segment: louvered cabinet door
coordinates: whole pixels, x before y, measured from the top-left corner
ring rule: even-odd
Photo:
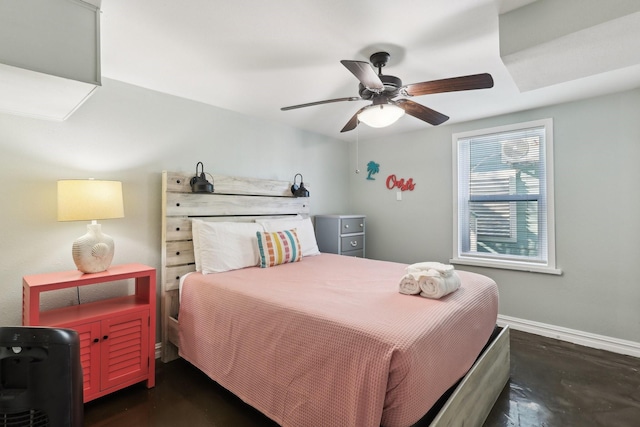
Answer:
[[[132,384],[146,378],[149,372],[149,311],[145,310],[112,317],[102,321],[101,354],[101,390],[106,391],[112,388],[121,388],[125,385]]]
[[[92,322],[83,324],[73,325],[71,326],[78,332],[80,341],[80,357],[83,375],[83,393],[84,401],[90,400],[92,397],[100,392],[100,344],[101,322]]]

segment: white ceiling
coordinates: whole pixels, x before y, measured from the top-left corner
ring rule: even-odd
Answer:
[[[109,78],[338,138],[354,140],[357,131],[361,139],[421,129],[432,126],[407,115],[386,129],[372,129],[362,124],[354,131],[341,134],[340,130],[357,110],[369,103],[365,101],[334,103],[283,112],[280,107],[341,97],[358,96],[358,80],[338,62],[343,59],[367,60],[372,53],[385,49],[392,56],[383,73],[400,77],[405,84],[485,72],[493,76],[496,85],[491,89],[420,96],[413,100],[450,116],[449,124],[640,87],[640,63],[521,93],[500,56],[499,15],[534,0],[232,0],[102,0],[102,76]],[[625,3],[630,0],[612,0]]]

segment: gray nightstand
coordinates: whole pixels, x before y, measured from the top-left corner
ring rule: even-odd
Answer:
[[[315,218],[315,230],[318,247],[321,252],[360,257],[365,257],[365,215],[317,215]]]

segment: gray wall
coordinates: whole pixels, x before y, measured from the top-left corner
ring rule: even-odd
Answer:
[[[617,94],[455,125],[427,128],[423,131],[358,143],[361,174],[356,175],[350,167],[351,201],[349,213],[367,214],[367,257],[411,263],[423,260],[448,261],[452,255],[452,133],[552,117],[554,122],[555,199],[557,265],[564,271],[562,276],[462,266],[456,268],[479,272],[495,279],[500,288],[500,314],[640,343],[640,281],[637,268],[640,257],[640,190],[640,89]],[[396,201],[396,192],[385,188],[385,178],[392,173],[403,178],[412,177],[417,184],[414,191],[403,192],[403,201]],[[375,181],[366,181],[366,163],[371,160],[381,164]],[[351,143],[351,166],[355,161],[355,144]]]
[[[424,131],[359,142],[360,175],[354,173],[356,145],[247,117],[225,110],[105,79],[104,85],[66,122],[51,122],[0,114],[0,200],[0,274],[0,325],[19,324],[21,312],[21,283],[23,275],[72,269],[71,242],[85,232],[85,223],[56,222],[56,180],[67,178],[94,178],[123,180],[126,218],[102,221],[104,231],[116,239],[115,263],[141,262],[160,267],[160,175],[162,170],[194,171],[196,161],[203,161],[207,171],[223,174],[289,180],[299,171],[312,188],[312,213],[362,213],[367,215],[367,257],[404,262],[427,260],[449,261],[452,251],[451,133],[550,117],[554,119],[557,262],[565,274],[558,276],[458,266],[493,277],[499,284],[501,299],[500,314],[628,340],[640,342],[640,286],[635,267],[640,255],[639,191],[640,175],[640,90],[450,126],[426,127]],[[389,174],[415,179],[416,189],[403,193],[403,201],[396,201],[396,191],[388,190],[383,183]],[[45,307],[65,305],[75,300],[75,290],[47,295]],[[368,160],[381,163],[375,182],[365,180]],[[102,297],[103,288],[83,291],[83,301]]]
[[[344,142],[244,116],[232,112],[115,81],[104,79],[102,87],[65,122],[54,122],[0,114],[0,197],[2,204],[0,211],[0,325],[15,325],[21,322],[21,285],[23,275],[75,269],[71,255],[71,242],[86,232],[86,222],[56,222],[56,180],[68,178],[88,178],[122,180],[126,218],[101,221],[103,231],[114,238],[116,246],[114,264],[137,262],[160,268],[161,222],[161,171],[166,170],[194,172],[197,161],[203,161],[207,172],[239,176],[291,180],[297,172],[302,173],[306,184],[311,184],[312,214],[346,210],[349,190],[343,185],[348,179],[348,148]],[[47,308],[73,303],[77,297],[74,289],[43,295],[43,306]],[[127,282],[110,287],[82,290],[82,300],[86,301],[126,290]]]

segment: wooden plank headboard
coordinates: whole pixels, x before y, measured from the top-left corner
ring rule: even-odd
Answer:
[[[300,214],[305,217],[309,216],[309,198],[294,198],[290,190],[292,183],[287,181],[270,180],[213,175],[214,193],[192,193],[190,183],[193,174],[181,172],[162,172],[162,217],[161,292],[162,359],[165,363],[178,357],[177,315],[179,308],[179,298],[178,293],[180,276],[195,270],[195,266],[190,219],[195,217],[209,221],[251,221],[259,217],[275,217]]]

